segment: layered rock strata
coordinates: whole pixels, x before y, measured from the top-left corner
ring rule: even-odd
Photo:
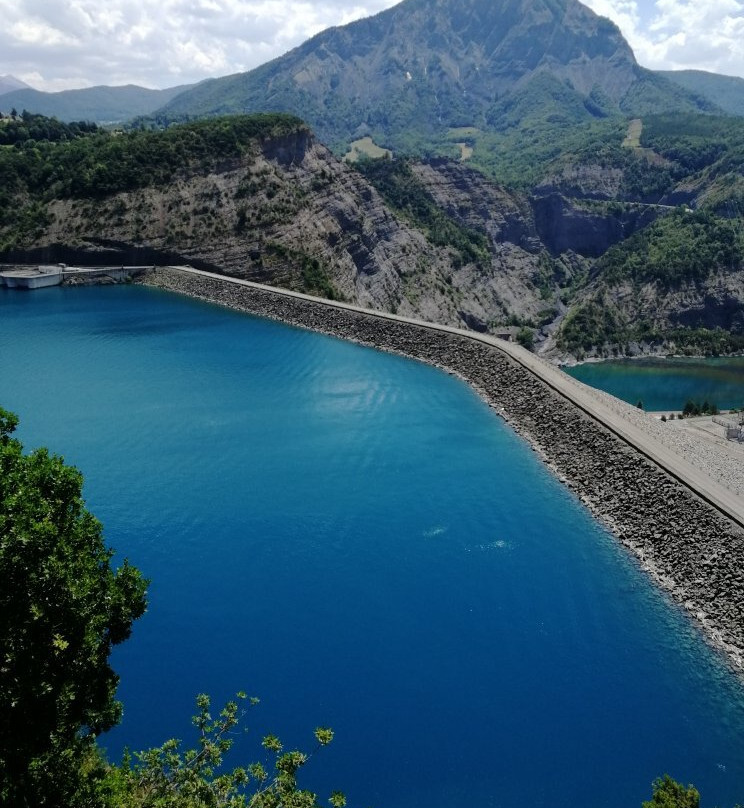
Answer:
[[[409,323],[392,321],[270,291],[235,284],[228,280],[192,275],[162,267],[146,278],[146,283],[230,307],[414,358],[440,367],[466,380],[540,455],[552,470],[637,558],[645,570],[700,624],[710,642],[726,653],[734,668],[744,672],[744,532],[597,422],[592,419],[498,349],[468,338]]]

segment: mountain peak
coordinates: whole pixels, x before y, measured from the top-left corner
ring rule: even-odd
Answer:
[[[0,76],[0,95],[20,89],[31,89],[29,85],[13,76],[9,74]]]
[[[615,24],[575,0],[405,0],[396,6],[345,26],[328,29],[287,54],[248,73],[208,82],[179,97],[162,110],[164,116],[205,115],[236,111],[288,111],[305,118],[325,141],[337,147],[361,135],[374,134],[389,145],[402,144],[412,132],[419,140],[435,138],[453,128],[470,127],[486,129],[497,125],[513,94],[529,94],[531,87],[559,111],[568,104],[581,119],[624,110],[628,98],[635,103],[652,89],[653,105],[664,105],[665,90],[652,75],[638,66],[630,47]]]

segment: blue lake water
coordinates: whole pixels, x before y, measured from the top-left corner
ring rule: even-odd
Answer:
[[[681,412],[689,399],[702,405],[706,400],[722,409],[744,408],[744,357],[727,357],[723,358],[648,358],[587,363],[566,369],[569,374],[591,386],[601,389],[633,405],[641,401],[647,411]]]
[[[210,692],[217,702],[242,688],[262,699],[232,757],[235,764],[256,758],[260,733],[273,730],[288,745],[308,746],[315,726],[332,725],[337,740],[304,770],[302,782],[324,795],[341,788],[357,808],[547,807],[628,808],[649,797],[651,780],[665,772],[701,788],[704,806],[730,806],[744,799],[744,691],[699,636],[526,446],[462,382],[426,365],[153,290],[117,287],[0,293],[0,404],[21,415],[20,436],[28,448],[47,444],[84,472],[88,505],[104,523],[108,542],[152,578],[149,610],[115,656],[126,720],[104,739],[111,754],[156,744],[173,735],[190,738],[189,717],[196,692]]]

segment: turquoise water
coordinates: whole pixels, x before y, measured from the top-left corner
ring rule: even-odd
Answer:
[[[463,384],[440,371],[411,361],[152,290],[117,287],[0,293],[0,403],[22,415],[20,435],[28,447],[47,444],[85,472],[87,504],[105,524],[107,541],[151,577],[150,607],[116,655],[126,720],[104,739],[111,754],[188,735],[193,696],[204,690],[219,700],[242,688],[262,698],[233,757],[236,764],[254,759],[261,732],[273,731],[289,745],[306,745],[315,726],[331,725],[337,734],[333,745],[309,763],[302,781],[322,794],[344,789],[352,806],[386,808],[641,806],[653,778],[665,772],[701,788],[704,806],[729,806],[744,799],[744,692],[718,659],[571,495],[549,475],[533,453]]]
[[[565,369],[569,374],[582,381],[635,405],[638,401],[642,401],[645,409],[651,411],[681,412],[688,399],[703,404],[706,400],[722,409],[744,408],[744,357],[728,358],[675,358],[665,359],[649,358],[588,363]]]

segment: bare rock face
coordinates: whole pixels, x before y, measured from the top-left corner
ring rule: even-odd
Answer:
[[[744,286],[744,271],[711,274],[705,281],[694,283],[684,283],[673,289],[661,290],[654,284],[646,284],[639,290],[630,290],[628,285],[611,290],[612,299],[620,305],[627,318],[642,318],[661,330],[678,328],[707,329],[721,328],[734,334],[744,334],[744,302],[741,291]]]
[[[150,261],[186,262],[204,268],[263,283],[341,297],[364,306],[394,311],[463,326],[462,301],[453,285],[453,250],[432,245],[422,233],[396,217],[361,175],[337,159],[304,130],[291,136],[265,141],[240,160],[227,161],[212,173],[180,176],[169,185],[118,194],[100,202],[73,200],[54,202],[52,222],[35,246],[48,254],[51,245],[65,245],[67,255],[83,256],[87,251],[102,260],[129,260],[133,256]],[[487,322],[493,320],[493,312],[483,312]]]
[[[53,203],[52,222],[36,246],[51,261],[50,245],[65,245],[56,251],[56,260],[110,263],[183,263],[263,283],[342,298],[361,305],[487,332],[513,322],[545,327],[565,310],[560,296],[575,274],[586,269],[578,257],[584,236],[565,226],[560,247],[552,257],[541,239],[541,223],[526,195],[508,192],[467,167],[444,159],[412,167],[416,176],[437,204],[453,221],[486,237],[489,255],[476,263],[464,263],[457,249],[433,244],[422,232],[392,212],[362,175],[335,157],[306,130],[262,142],[240,159],[228,160],[209,173],[182,174],[168,185],[120,193],[102,201],[65,200]]]
[[[590,164],[566,166],[561,172],[547,178],[534,188],[535,195],[539,197],[560,194],[566,197],[573,198],[605,200],[619,199],[624,174],[623,169]]]
[[[585,269],[584,262],[577,255],[585,241],[584,231],[564,228],[559,249],[553,250],[542,234],[534,203],[525,194],[507,191],[467,166],[447,160],[435,160],[414,166],[415,174],[441,208],[462,225],[487,236],[491,254],[490,264],[487,268],[467,266],[453,273],[453,282],[461,297],[461,315],[470,328],[487,331],[489,319],[504,322],[515,319],[539,325],[546,325],[561,315],[564,309],[560,294],[575,275]]]
[[[178,119],[184,116],[219,114],[246,110],[291,112],[306,120],[326,143],[338,145],[373,132],[389,145],[399,136],[410,131],[425,137],[459,126],[491,126],[496,105],[500,108],[525,88],[548,77],[549,83],[570,95],[583,119],[621,109],[697,109],[699,98],[639,67],[630,47],[615,24],[573,0],[406,0],[374,16],[323,31],[294,50],[252,71],[202,83],[179,95],[159,111],[158,115]]]
[[[744,335],[744,302],[741,291],[744,286],[744,270],[718,270],[702,280],[680,282],[672,286],[666,286],[656,282],[635,283],[631,280],[609,283],[599,275],[573,300],[572,311],[588,307],[600,312],[604,320],[616,326],[617,338],[581,351],[582,356],[604,358],[611,356],[665,355],[688,352],[690,346],[685,336],[700,329],[711,333],[719,329],[723,334]],[[552,337],[543,346],[543,352],[554,361],[564,361],[571,358]],[[642,324],[643,330],[632,335],[635,324]]]
[[[539,253],[543,247],[537,233],[528,201],[524,195],[509,192],[485,178],[482,174],[459,163],[441,159],[414,166],[414,172],[440,207],[456,220],[467,227],[486,234],[493,246],[507,242],[532,254]]]
[[[653,222],[658,217],[658,210],[650,206],[636,207],[618,205],[614,214],[593,210],[578,202],[568,200],[560,194],[555,193],[545,196],[537,196],[531,199],[536,229],[542,242],[555,256],[570,250],[585,256],[595,258],[601,256],[612,246],[627,238],[637,230]]]
[[[623,239],[623,227],[619,220],[576,209],[557,193],[551,195],[535,199],[533,205],[537,230],[549,249],[557,255],[570,248],[581,254],[596,257],[605,252],[611,245]]]

